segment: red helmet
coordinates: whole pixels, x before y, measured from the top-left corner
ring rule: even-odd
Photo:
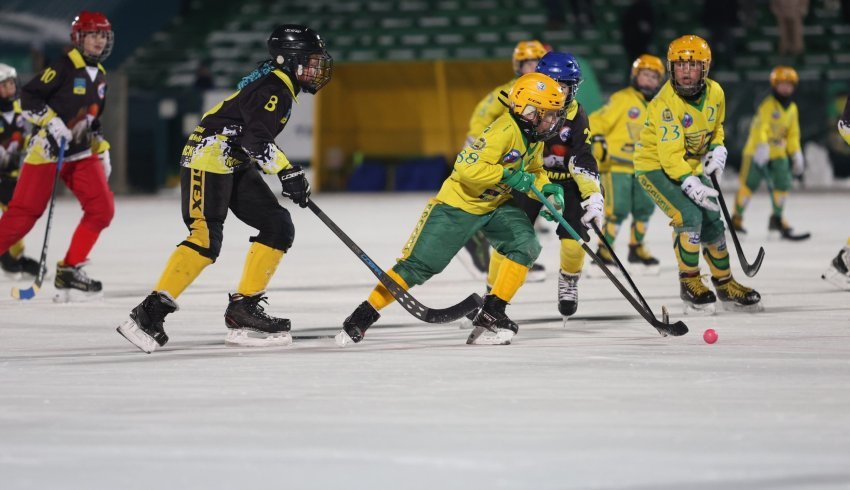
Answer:
[[[72,44],[77,48],[86,60],[97,63],[106,59],[111,52],[113,46],[114,38],[111,24],[105,15],[99,12],[81,11],[72,23],[70,36]],[[102,53],[96,56],[89,54],[84,51],[83,44],[84,34],[93,32],[105,32],[107,36],[107,43]]]

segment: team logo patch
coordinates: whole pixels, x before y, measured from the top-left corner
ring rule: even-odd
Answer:
[[[693,123],[694,122],[693,118],[689,113],[685,113],[682,120],[682,124],[685,128],[689,128]]]
[[[538,81],[537,84],[537,89],[543,91],[541,90],[545,90],[546,86],[542,81]]]
[[[521,154],[520,153],[517,149],[512,149],[506,154],[505,154],[503,158],[503,162],[507,163],[511,163],[515,162],[519,159]]]
[[[665,122],[671,122],[674,120],[672,112],[669,108],[666,108],[662,113],[662,120]]]
[[[470,146],[472,149],[477,150],[479,151],[484,149],[487,145],[487,141],[484,137],[480,137],[474,141]]]
[[[568,126],[564,126],[559,133],[559,137],[560,137],[562,141],[566,142],[570,139],[572,128]]]
[[[73,93],[76,95],[84,95],[86,92],[86,82],[84,78],[75,78],[73,82]]]
[[[778,119],[780,118],[780,114],[779,111],[774,111],[772,114],[772,118],[774,119]]]
[[[106,87],[106,83],[101,82],[98,86],[97,90],[98,96],[101,100],[105,98]]]
[[[640,115],[640,111],[637,107],[633,107],[629,109],[628,113],[628,117],[632,119],[636,119]]]

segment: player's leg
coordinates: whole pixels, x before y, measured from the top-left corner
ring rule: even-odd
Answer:
[[[649,220],[655,208],[655,204],[633,177],[630,175],[632,184],[632,218],[628,261],[645,275],[658,275],[660,271],[659,261],[650,253],[645,244],[644,240]]]
[[[22,168],[10,200],[8,200],[8,205],[0,217],[0,255],[5,255],[11,251],[14,253],[13,247],[29,232],[44,212],[50,199],[56,172],[56,164],[41,164],[37,165],[25,163]]]
[[[151,352],[169,341],[163,326],[165,316],[179,309],[175,300],[200,274],[206,267],[214,262],[220,253],[223,237],[222,228],[226,217],[233,184],[233,176],[229,174],[217,174],[196,169],[180,167],[181,199],[183,220],[190,232],[188,237],[178,245],[169,258],[152,293],[130,312],[130,319],[118,327],[118,331],[132,343],[145,352]]]
[[[578,305],[578,283],[582,275],[586,253],[581,246],[563,226],[559,225],[556,231],[560,243],[559,256],[559,270],[557,296],[558,300],[558,310],[565,321],[577,311]],[[573,179],[554,182],[562,186],[564,190],[565,207],[562,213],[563,217],[567,222],[586,242],[590,241],[588,230],[580,221],[584,211],[581,206],[581,195],[578,187]]]
[[[631,200],[628,178],[632,178],[632,175],[621,172],[605,172],[600,175],[600,181],[605,192],[604,208],[605,212],[605,221],[602,231],[607,242],[613,247],[622,222],[627,218],[631,210]],[[605,265],[615,267],[616,265],[607,248],[599,242],[596,253]],[[605,275],[599,272],[600,277]]]
[[[39,273],[39,265],[38,261],[24,255],[24,241],[21,239],[11,245],[8,250],[0,256],[0,267],[7,276],[18,279],[24,274],[35,276]],[[5,213],[12,198],[17,181],[18,170],[13,173],[4,173],[0,174],[0,213]]]
[[[799,240],[808,238],[808,234],[796,234],[783,217],[784,208],[791,187],[792,177],[790,159],[786,158],[771,160],[769,168],[770,176],[773,186],[773,193],[771,197],[772,205],[772,213],[769,220],[768,229],[771,234],[775,237],[791,240]]]
[[[72,236],[70,244],[65,256],[58,264],[54,284],[58,294],[53,298],[55,302],[86,301],[102,297],[102,283],[89,277],[83,269],[88,261],[88,256],[103,229],[109,226],[114,215],[114,197],[108,186],[104,170],[97,156],[91,156],[81,160],[65,163],[60,172],[60,176],[79,201],[83,211],[83,215]]]
[[[735,204],[735,208],[732,219],[733,226],[736,231],[740,233],[746,233],[743,223],[743,216],[745,211],[754,192],[758,189],[763,177],[763,170],[759,168],[752,160],[753,155],[749,154],[744,154],[742,158],[741,167],[739,177],[739,188],[736,194]]]

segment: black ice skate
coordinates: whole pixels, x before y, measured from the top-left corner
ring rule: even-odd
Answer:
[[[643,275],[660,275],[660,263],[647,249],[643,243],[638,244],[630,244],[629,247],[628,261],[632,269],[637,271]]]
[[[720,280],[713,278],[712,279],[718,298],[725,309],[732,311],[758,312],[763,310],[763,306],[760,302],[760,294],[751,288],[746,287],[737,282],[731,275],[726,278]]]
[[[841,289],[850,290],[850,246],[845,246],[831,262],[829,267],[826,272],[822,275],[822,279],[826,280]]]
[[[771,215],[768,228],[770,237],[793,241],[799,241],[809,239],[811,235],[809,232],[801,233],[794,233],[793,229],[779,216],[775,215]]]
[[[13,257],[8,251],[0,256],[0,266],[7,277],[15,280],[19,280],[25,275],[36,277],[39,271],[39,263],[30,257],[24,256],[17,258]]]
[[[617,274],[619,273],[619,268],[608,250],[606,246],[601,245],[597,247],[596,254],[599,258],[604,266],[608,268],[612,273]],[[598,278],[607,278],[606,274],[602,270],[596,260],[592,260],[590,266],[585,271],[587,277],[595,279]]]
[[[529,269],[526,278],[526,282],[534,283],[537,282],[544,282],[546,278],[546,273],[545,266],[539,263],[534,263]]]
[[[150,353],[167,343],[168,337],[164,331],[163,323],[166,315],[179,309],[176,302],[167,292],[153,292],[130,312],[130,318],[118,327],[117,331],[129,341],[146,353]]]
[[[575,314],[577,310],[578,300],[578,291],[577,284],[580,278],[581,273],[572,274],[561,271],[559,275],[558,288],[558,309],[563,318],[565,324],[569,317]]]
[[[743,219],[742,215],[737,214],[733,214],[732,219],[732,225],[734,230],[739,234],[746,234],[747,232],[743,225]]]
[[[467,340],[466,344],[491,345],[509,345],[513,336],[518,332],[518,325],[505,315],[505,309],[507,302],[494,295],[487,295],[484,299],[484,303],[473,321],[474,327]]]
[[[473,329],[473,321],[477,315],[481,308],[479,307],[469,313],[457,321],[460,329],[464,330]],[[485,296],[491,292],[492,288],[488,283],[484,296]]]
[[[693,314],[712,315],[715,313],[715,308],[716,296],[703,282],[698,271],[691,273],[680,273],[680,296],[683,301],[685,315]]]
[[[361,341],[365,335],[367,329],[380,318],[380,314],[368,301],[364,301],[357,307],[351,315],[344,320],[343,324],[343,328],[335,337],[335,341],[339,347],[343,347],[350,343],[357,343]]]
[[[289,319],[273,317],[264,312],[264,308],[260,303],[268,303],[264,291],[250,296],[245,296],[241,294],[229,294],[229,303],[224,316],[228,331],[225,341],[225,345],[234,346],[259,347],[282,346],[290,345],[293,341],[290,333],[291,323]]]
[[[90,301],[103,298],[102,283],[89,277],[82,269],[87,263],[86,261],[75,266],[64,265],[61,261],[57,265],[57,270],[54,282],[57,293],[54,297],[54,302],[61,303]]]

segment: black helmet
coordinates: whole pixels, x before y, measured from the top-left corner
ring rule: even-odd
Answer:
[[[332,58],[325,49],[325,42],[315,31],[303,25],[295,24],[285,24],[275,28],[267,42],[269,52],[275,65],[279,68],[288,72],[295,77],[302,89],[309,93],[314,94],[330,81],[332,74],[333,62]]]

